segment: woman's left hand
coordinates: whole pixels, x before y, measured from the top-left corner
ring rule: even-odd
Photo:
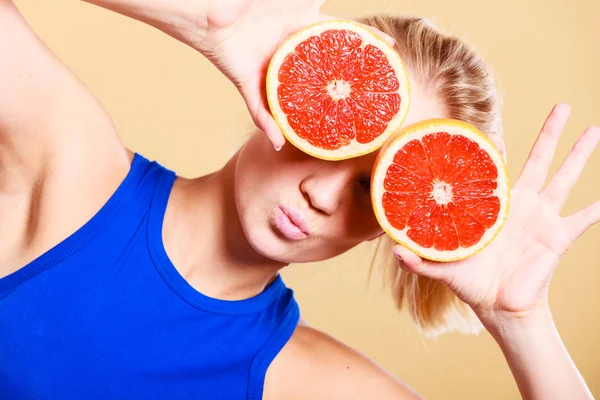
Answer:
[[[285,144],[284,137],[271,114],[266,98],[264,81],[269,63],[278,46],[292,34],[310,25],[334,18],[320,13],[320,8],[326,0],[234,0],[230,1],[198,2],[202,4],[207,3],[194,13],[196,17],[195,34],[186,41],[207,57],[238,88],[257,127],[264,131],[277,149]],[[391,44],[395,43],[391,37],[373,27],[364,26]]]
[[[402,259],[401,268],[443,282],[463,301],[472,307],[486,328],[496,327],[506,321],[527,318],[547,309],[548,287],[559,260],[579,236],[600,219],[600,200],[568,217],[561,217],[559,213],[566,201],[569,194],[600,138],[600,128],[590,127],[582,134],[563,163],[544,188],[544,183],[558,140],[570,113],[570,107],[565,104],[558,104],[549,115],[511,192],[511,205],[506,224],[493,242],[475,256],[455,262],[441,263],[425,260],[399,245],[395,245],[394,252]]]

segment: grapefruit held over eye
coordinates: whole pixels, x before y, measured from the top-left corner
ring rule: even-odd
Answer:
[[[328,160],[340,160],[359,156],[378,150],[392,134],[399,129],[409,108],[409,83],[406,70],[398,54],[387,42],[358,23],[342,20],[322,22],[308,27],[289,37],[278,49],[272,58],[267,71],[266,88],[268,102],[273,116],[288,141],[303,151],[315,157]]]
[[[384,231],[398,243],[424,258],[437,261],[454,261],[474,255],[488,245],[500,231],[508,215],[510,199],[507,170],[503,157],[492,142],[481,132],[471,125],[455,120],[436,119],[420,122],[402,129],[385,144],[378,155],[372,172],[371,187],[371,198],[375,214]]]

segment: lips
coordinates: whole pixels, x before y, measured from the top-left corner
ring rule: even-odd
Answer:
[[[275,209],[275,224],[278,230],[287,238],[291,240],[299,240],[307,238],[309,234],[308,226],[299,213],[295,210],[287,207],[282,206]]]
[[[296,210],[282,206],[281,208],[284,214],[290,219],[292,223],[298,227],[301,231],[307,235],[309,234],[309,229],[307,224],[300,214]]]

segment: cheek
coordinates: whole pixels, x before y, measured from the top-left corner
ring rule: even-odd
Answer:
[[[280,161],[265,135],[257,133],[248,141],[240,151],[236,163],[236,170],[235,179],[236,191],[243,195],[255,193],[264,193],[264,188],[276,179],[275,173],[281,168],[278,165]]]
[[[344,217],[340,215],[335,224],[333,221],[329,223],[330,230],[326,239],[320,238],[318,244],[309,251],[304,252],[310,254],[310,261],[316,261],[328,259],[339,255],[365,242],[380,236],[383,232],[376,220],[375,216],[367,211],[355,211]]]
[[[383,231],[378,222],[371,208],[362,212],[360,219],[355,222],[356,227],[355,228],[358,235],[364,240],[370,240],[374,237],[378,236]]]
[[[331,233],[331,237],[333,241],[339,241],[340,238],[345,238],[346,246],[351,247],[355,246],[361,243],[372,239],[380,235],[383,231],[377,221],[372,209],[362,206],[360,207],[350,207],[338,216],[337,223]]]
[[[258,197],[254,194],[264,192],[262,185],[264,180],[260,177],[270,173],[266,166],[269,162],[264,158],[268,156],[264,151],[260,142],[253,136],[238,153],[235,168],[234,189],[235,201],[239,216],[244,223],[253,212],[252,210]]]
[[[235,182],[235,199],[240,217],[246,222],[250,223],[257,222],[257,218],[265,218],[283,198],[283,194],[288,193],[294,198],[300,195],[300,183],[306,173],[306,169],[297,157],[296,152],[284,150],[291,144],[286,145],[279,153],[274,150],[264,134],[260,134],[260,136],[251,138],[239,153],[236,163]]]

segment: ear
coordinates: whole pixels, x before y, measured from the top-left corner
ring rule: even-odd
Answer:
[[[505,143],[500,135],[494,132],[491,133],[486,136],[494,143],[494,144],[503,157],[505,162],[507,162],[506,149]]]

